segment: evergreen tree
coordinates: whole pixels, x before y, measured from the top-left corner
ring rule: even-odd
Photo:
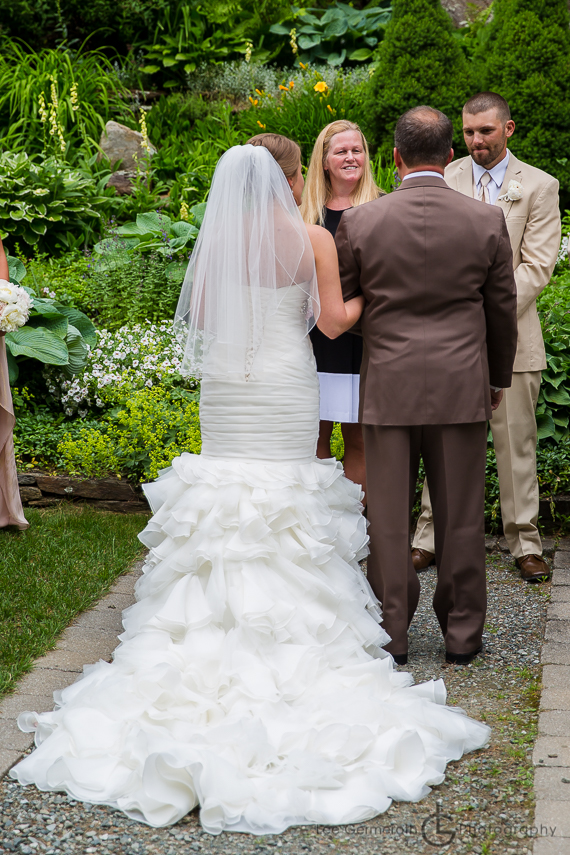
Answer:
[[[567,193],[570,189],[570,162],[565,162],[570,156],[570,25],[567,0],[495,0],[493,21],[489,27],[489,39],[480,48],[478,58],[481,64],[483,88],[501,94],[508,102],[517,127],[508,147],[521,159],[556,176]]]
[[[441,110],[454,122],[454,146],[459,154],[466,153],[461,130],[461,109],[467,98],[476,91],[476,86],[469,83],[470,66],[453,31],[453,24],[438,0],[394,0],[392,21],[387,26],[385,35],[378,49],[376,69],[371,80],[366,112],[366,130],[379,149],[388,157],[393,145],[393,134],[397,120],[402,113],[415,106],[425,104]]]

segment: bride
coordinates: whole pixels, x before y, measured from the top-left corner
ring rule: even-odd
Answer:
[[[208,832],[280,833],[290,825],[355,823],[387,810],[393,800],[418,800],[443,779],[447,762],[487,744],[489,728],[446,706],[442,680],[413,686],[411,675],[395,671],[392,657],[381,648],[390,640],[380,625],[380,608],[357,563],[367,553],[359,487],[344,478],[340,463],[315,458],[319,416],[317,377],[308,332],[314,322],[331,338],[352,326],[363,308],[359,298],[343,304],[332,237],[317,226],[306,228],[297,209],[303,184],[298,146],[286,138],[266,133],[228,151],[217,165],[206,214],[181,295],[177,319],[189,331],[183,370],[202,376],[201,416],[203,443],[201,456],[184,453],[145,490],[155,515],[139,537],[151,549],[136,590],[137,603],[124,612],[124,632],[112,662],[88,666],[80,680],[56,695],[57,707],[51,714],[22,713],[19,727],[36,733],[37,749],[11,770],[12,777],[45,790],[64,790],[78,800],[109,805],[154,827],[174,824],[199,803],[201,823]]]

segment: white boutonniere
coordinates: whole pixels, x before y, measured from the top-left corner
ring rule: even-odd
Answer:
[[[515,180],[510,180],[507,189],[507,193],[502,195],[498,197],[498,200],[511,201],[511,202],[520,200],[523,196],[523,187],[521,183]]]

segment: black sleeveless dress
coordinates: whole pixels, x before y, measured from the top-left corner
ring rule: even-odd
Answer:
[[[358,423],[359,383],[363,344],[361,337],[348,332],[333,340],[326,337],[316,326],[310,334],[316,361],[320,387],[320,420],[347,423]],[[334,237],[343,212],[325,208],[324,226]]]

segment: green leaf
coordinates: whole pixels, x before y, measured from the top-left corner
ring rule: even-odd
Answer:
[[[312,36],[308,35],[301,35],[298,40],[299,47],[303,50],[308,50],[321,43],[321,35],[315,35]]]
[[[197,228],[201,227],[204,217],[207,205],[206,201],[195,205],[190,209],[190,214],[192,215],[193,221]]]
[[[282,24],[274,24],[270,27],[269,32],[278,35],[289,35],[291,27],[287,27]]]
[[[97,345],[97,333],[94,325],[87,315],[77,309],[59,305],[58,307],[61,313],[65,315],[71,325],[78,330],[83,337],[85,341],[89,346],[94,347]]]
[[[359,62],[368,60],[372,55],[372,51],[365,48],[361,48],[356,50],[349,54],[348,59],[352,61],[359,61]]]
[[[141,234],[150,234],[155,235],[159,234],[164,230],[169,231],[171,225],[171,221],[169,217],[165,215],[161,215],[154,212],[147,212],[149,213],[138,214],[136,218],[136,225]]]
[[[19,258],[8,255],[7,257],[10,281],[20,283],[22,282],[26,275],[26,267]]]
[[[68,366],[64,370],[65,373],[74,375],[79,373],[84,367],[86,363],[88,354],[88,349],[79,330],[70,324],[66,341],[68,350],[69,360]]]
[[[46,364],[59,365],[67,365],[69,360],[66,343],[54,333],[44,327],[36,328],[25,326],[13,332],[6,335],[6,344],[13,356],[28,356]]]
[[[62,315],[58,315],[55,317],[35,316],[30,318],[26,326],[33,328],[44,328],[49,330],[59,337],[60,339],[64,340],[68,331],[68,320]]]
[[[556,433],[556,427],[549,411],[536,416],[537,430],[538,440],[545,439],[549,437],[554,437]]]
[[[40,298],[33,296],[33,304],[32,317],[34,312],[42,316],[49,318],[58,318],[62,317],[62,314],[52,299],[46,298]]]

